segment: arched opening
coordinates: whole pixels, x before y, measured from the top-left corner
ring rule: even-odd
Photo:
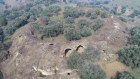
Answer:
[[[81,45],[79,45],[76,49],[77,52],[79,49],[80,48],[85,48]]]
[[[73,50],[69,48],[65,50],[65,56],[67,57],[73,52],[70,50]]]
[[[3,79],[3,74],[0,70],[0,79]]]
[[[79,53],[83,53],[84,51],[84,47],[81,45],[79,45],[76,49],[77,52]]]

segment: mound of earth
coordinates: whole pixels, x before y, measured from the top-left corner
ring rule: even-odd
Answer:
[[[1,67],[3,74],[4,79],[16,79],[14,78],[21,79],[32,79],[36,78],[38,79],[42,79],[42,77],[40,77],[39,73],[35,72],[34,68],[33,70],[33,66],[34,66],[40,69],[44,70],[48,72],[53,72],[56,67],[60,70],[63,71],[67,70],[66,65],[65,49],[76,49],[80,45],[84,46],[93,45],[99,49],[102,50],[104,50],[108,48],[112,49],[120,49],[126,46],[126,38],[128,34],[125,30],[125,28],[127,25],[119,20],[116,16],[110,16],[109,18],[105,19],[105,23],[103,27],[91,36],[87,38],[84,38],[80,40],[74,41],[54,41],[58,39],[53,39],[55,40],[51,42],[47,42],[43,40],[42,40],[36,36],[34,32],[36,30],[32,27],[32,23],[29,23],[23,27],[18,30],[17,31],[13,36],[12,39],[12,45],[9,50],[10,54],[10,56],[8,59],[1,63]],[[64,79],[70,79],[74,76],[70,76],[66,74],[64,74],[60,76]],[[58,75],[53,75],[47,78],[48,79],[58,79]]]

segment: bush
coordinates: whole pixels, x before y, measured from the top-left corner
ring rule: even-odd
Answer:
[[[102,70],[100,66],[93,65],[93,64],[89,62],[85,62],[85,64],[81,66],[79,70],[78,69],[78,73],[80,77],[80,79],[106,79],[106,73]]]
[[[92,13],[91,18],[92,19],[96,19],[97,18],[97,14],[96,13]]]
[[[73,28],[66,28],[64,31],[64,36],[65,36],[67,40],[71,41],[72,40],[77,40],[81,39],[80,31],[77,30]]]
[[[85,15],[85,11],[84,10],[80,10],[79,13],[80,16],[84,16]]]
[[[63,34],[64,29],[63,28],[63,22],[61,20],[58,20],[54,21],[50,21],[48,25],[44,28],[44,30],[43,34],[47,36],[47,37],[51,37],[49,36],[54,37],[60,35],[58,34]]]
[[[41,16],[48,16],[49,17],[53,15],[53,13],[48,9],[50,8],[47,8],[41,12]]]
[[[48,25],[48,24],[50,20],[51,19],[47,16],[41,16],[41,20],[44,24]]]
[[[64,14],[63,12],[64,18],[70,17],[77,18],[79,17],[79,13],[77,9],[72,7],[66,6],[64,10]]]
[[[92,33],[91,32],[91,28],[87,27],[83,27],[80,32],[81,32],[81,36],[84,37],[90,36]]]
[[[79,69],[79,68],[83,63],[83,61],[81,57],[81,53],[80,55],[77,51],[73,51],[69,58],[68,57],[67,63],[67,67],[71,69]]]
[[[54,6],[50,6],[49,8],[50,12],[55,13],[59,13],[57,12],[61,11],[61,7],[56,5]]]
[[[97,9],[95,12],[97,15],[100,15],[100,10]]]
[[[101,14],[101,18],[107,18],[107,16],[108,16],[106,12],[104,12]]]
[[[138,27],[135,27],[130,30],[131,36],[130,41],[129,39],[130,44],[135,45],[139,45],[140,47],[140,27],[136,26]]]
[[[100,28],[102,27],[104,22],[102,20],[98,19],[95,21],[94,27],[93,25],[93,30],[96,31]]]
[[[4,18],[0,18],[0,26],[4,26],[7,25],[7,20]]]
[[[4,38],[4,33],[2,28],[0,26],[0,42],[3,42]]]
[[[89,27],[90,25],[90,23],[85,19],[81,19],[78,21],[78,25],[81,30],[83,27]]]
[[[99,57],[101,53],[100,52],[98,49],[92,46],[87,46],[85,49],[84,53],[82,54],[83,58],[84,61],[85,59],[91,61],[94,57],[94,60]]]
[[[139,50],[140,52],[140,47],[138,46],[132,46],[129,48],[125,48],[121,50],[118,52],[119,56],[119,60],[128,66],[133,67],[131,68],[136,68],[140,67],[140,60],[139,62],[140,58],[140,55]]]
[[[32,14],[28,20],[28,22],[32,22],[36,21],[36,16],[33,15]]]
[[[126,21],[128,20],[123,17],[119,17],[120,20],[124,22],[128,22]]]
[[[93,11],[92,10],[88,10],[86,14],[86,17],[90,17]]]
[[[114,79],[136,79],[132,74],[126,71],[122,72],[117,73],[116,78]]]
[[[4,33],[7,35],[11,35],[15,32],[17,28],[13,26],[6,26],[4,30]]]
[[[73,24],[63,24],[63,27],[64,29],[69,28],[75,28],[75,25]]]
[[[72,17],[68,17],[66,18],[65,19],[65,23],[70,24],[74,23],[74,18]]]

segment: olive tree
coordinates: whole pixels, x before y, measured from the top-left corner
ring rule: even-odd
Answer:
[[[137,79],[129,72],[126,71],[122,72],[118,72],[115,78],[113,79]]]
[[[129,42],[131,43],[129,44],[135,45],[139,45],[140,47],[140,27],[137,26],[137,27],[132,28],[130,31],[131,36]]]
[[[93,27],[93,30],[96,31],[103,26],[104,21],[100,19],[96,19],[98,20],[95,20],[95,23]]]
[[[92,33],[91,32],[91,28],[87,27],[83,27],[80,32],[81,32],[81,36],[84,37],[90,36]]]
[[[67,67],[71,69],[80,69],[78,68],[82,65],[84,61],[82,60],[81,53],[80,55],[77,51],[73,51],[71,55],[69,57],[67,61]]]
[[[78,25],[81,30],[83,27],[89,27],[90,25],[90,23],[85,19],[81,19],[78,21]]]
[[[79,70],[78,69],[78,73],[80,77],[80,79],[106,79],[106,74],[101,68],[101,67],[97,65],[93,65],[93,64],[89,62],[85,62],[85,64],[81,66]]]
[[[125,48],[121,50],[118,52],[119,56],[119,60],[128,66],[129,66],[133,68],[139,68],[140,66],[140,47],[138,46],[132,46],[128,48]]]
[[[71,41],[72,40],[77,40],[81,39],[81,35],[79,30],[77,30],[74,28],[66,28],[64,31],[64,36],[65,36],[67,40]]]

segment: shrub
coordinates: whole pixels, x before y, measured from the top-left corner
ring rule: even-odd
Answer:
[[[92,10],[88,10],[86,14],[86,17],[90,17],[93,11]]]
[[[0,26],[0,42],[3,42],[4,38],[4,33],[2,28]]]
[[[92,46],[87,46],[85,49],[84,53],[82,53],[82,59],[85,60],[92,61],[94,59],[95,61],[95,59],[100,57],[100,51],[96,48]]]
[[[36,16],[33,15],[32,14],[28,20],[28,22],[32,22],[36,21]]]
[[[67,67],[71,69],[79,69],[79,68],[83,63],[83,61],[81,57],[81,53],[80,55],[77,51],[73,51],[71,55],[69,57],[67,61]]]
[[[44,30],[43,34],[47,36],[47,37],[51,37],[49,36],[54,37],[60,35],[58,34],[63,34],[64,29],[63,28],[63,22],[60,20],[56,20],[54,21],[50,21],[48,25],[44,28]]]
[[[102,27],[104,22],[102,20],[98,19],[95,21],[94,27],[93,25],[93,30],[96,31],[100,28]]]
[[[61,11],[61,7],[56,5],[54,6],[50,6],[49,8],[50,12],[55,13],[59,13],[57,12]]]
[[[78,21],[78,25],[80,29],[84,27],[89,27],[90,25],[90,23],[85,19],[81,19]]]
[[[0,18],[0,26],[4,26],[7,25],[7,20],[4,18]]]
[[[91,28],[87,27],[83,27],[80,32],[81,32],[81,36],[84,37],[90,36],[92,33],[91,32]]]
[[[104,12],[101,14],[101,18],[107,18],[107,14],[108,13]]]
[[[100,66],[93,65],[93,64],[89,62],[85,62],[85,64],[81,66],[79,70],[78,69],[78,73],[80,77],[80,79],[106,79],[106,73],[102,70]]]
[[[63,12],[64,18],[70,17],[77,18],[79,17],[79,13],[77,9],[69,6],[66,6],[64,10],[64,14]]]
[[[132,46],[128,48],[125,48],[121,50],[117,53],[119,53],[119,60],[128,66],[133,67],[131,68],[136,68],[140,67],[140,60],[139,62],[140,58],[140,55],[139,50],[140,52],[140,47],[138,46]]]
[[[130,44],[135,45],[139,45],[140,47],[140,27],[136,26],[138,27],[135,27],[130,30],[131,36],[130,41],[129,39]]]
[[[64,29],[69,28],[75,28],[75,25],[73,24],[63,24],[63,27]]]
[[[80,31],[77,30],[73,28],[66,28],[64,31],[64,36],[65,36],[67,40],[71,41],[72,40],[77,40],[81,39]]]
[[[80,10],[79,13],[80,16],[84,16],[85,15],[85,11],[84,10]]]
[[[65,19],[65,23],[70,24],[74,23],[74,18],[72,17],[68,17],[66,18]]]
[[[132,74],[126,71],[122,72],[117,73],[116,78],[114,79],[136,79]]]
[[[44,24],[48,25],[48,24],[50,20],[51,19],[47,16],[41,16],[41,20]]]
[[[120,20],[124,22],[128,22],[126,21],[128,20],[123,17],[119,17]]]
[[[97,14],[96,13],[92,13],[91,18],[92,19],[96,19],[97,18]]]
[[[95,13],[98,15],[100,15],[100,10],[96,9],[98,10],[95,10]]]

